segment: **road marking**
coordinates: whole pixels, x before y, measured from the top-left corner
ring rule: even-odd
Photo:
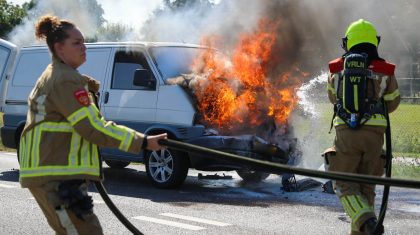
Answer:
[[[206,228],[187,224],[176,222],[165,220],[155,218],[144,216],[137,216],[132,218],[137,219],[150,222],[166,225],[176,227],[182,228],[190,230],[195,230],[193,231],[202,230]]]
[[[8,155],[13,156],[17,156],[17,153],[4,152],[0,152],[0,154]]]
[[[170,213],[163,213],[159,215],[161,215],[170,217],[175,218],[192,221],[202,223],[219,226],[228,226],[232,224],[230,224],[221,222],[205,219],[194,217],[181,215]]]
[[[103,204],[106,203],[102,200],[95,200],[94,198],[93,203],[96,204]]]
[[[0,187],[5,188],[17,188],[17,186],[10,185],[4,184],[0,184]]]

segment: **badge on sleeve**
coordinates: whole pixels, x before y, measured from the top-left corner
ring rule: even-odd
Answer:
[[[88,106],[89,104],[89,97],[87,91],[85,89],[81,89],[74,92],[74,95],[76,99],[80,104],[84,106]]]

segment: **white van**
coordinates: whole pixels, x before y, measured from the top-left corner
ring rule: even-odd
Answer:
[[[179,85],[169,85],[164,83],[166,79],[189,73],[190,66],[198,51],[205,49],[197,45],[174,43],[152,43],[129,42],[125,43],[87,43],[87,62],[79,68],[80,73],[88,75],[101,82],[98,104],[102,114],[106,120],[111,120],[144,133],[153,134],[167,132],[170,138],[242,154],[252,157],[266,153],[260,147],[256,149],[254,145],[266,145],[271,152],[273,147],[261,139],[255,136],[225,137],[206,136],[205,127],[196,123],[196,108],[193,104],[191,96]],[[4,125],[1,129],[1,140],[6,147],[18,149],[21,132],[25,124],[27,109],[27,98],[37,79],[52,59],[47,46],[36,46],[24,47],[20,49],[8,42],[0,39],[0,98],[1,110],[4,114]],[[114,149],[102,148],[100,152],[104,161],[112,168],[123,168],[132,162],[145,162],[147,175],[155,186],[162,188],[169,188],[178,186],[185,180],[189,167],[201,170],[236,170],[244,178],[261,179],[268,175],[238,165],[222,161],[217,161],[201,156],[194,156],[190,154],[167,149],[160,153],[152,152],[143,152],[138,155],[130,154]],[[278,162],[287,163],[287,154],[278,147],[278,152],[274,154]]]

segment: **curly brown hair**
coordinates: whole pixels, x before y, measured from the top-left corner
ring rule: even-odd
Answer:
[[[66,20],[60,20],[57,16],[49,15],[43,15],[38,21],[35,26],[35,35],[37,39],[45,39],[50,50],[54,55],[55,53],[54,48],[54,44],[58,42],[62,42],[69,37],[67,31],[76,27],[74,23]]]

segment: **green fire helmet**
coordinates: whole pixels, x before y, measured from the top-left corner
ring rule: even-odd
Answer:
[[[344,48],[348,50],[352,47],[358,44],[363,43],[369,43],[375,45],[377,48],[379,40],[377,36],[377,32],[374,26],[369,22],[365,20],[361,19],[358,20],[350,24],[347,30],[345,35],[346,37],[346,48]]]

